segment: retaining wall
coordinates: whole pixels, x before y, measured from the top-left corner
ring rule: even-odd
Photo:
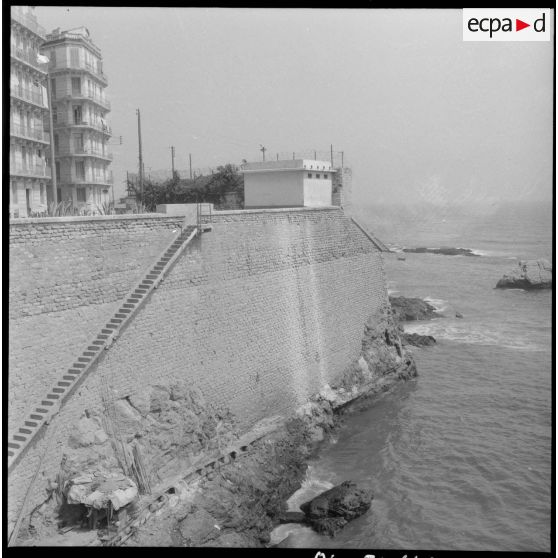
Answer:
[[[213,228],[189,245],[169,274],[73,396],[12,471],[9,481],[9,519],[13,520],[40,459],[40,474],[30,497],[29,510],[45,497],[46,478],[55,476],[72,427],[86,409],[102,408],[101,393],[117,398],[143,395],[147,386],[185,378],[200,389],[211,404],[228,408],[244,431],[261,418],[289,414],[326,383],[340,375],[360,352],[365,321],[387,298],[381,253],[339,208],[293,210],[263,210],[218,212],[203,218]],[[120,258],[115,243],[107,269],[119,258],[132,280],[146,260],[136,261],[140,251],[125,248]],[[71,317],[77,333],[85,335],[88,306],[79,307],[84,314]],[[164,237],[174,221],[162,219],[152,235],[155,242]],[[123,275],[115,269],[111,280],[102,274],[102,280],[119,284]],[[44,374],[40,363],[36,362],[35,377]],[[22,259],[23,247],[11,257]],[[138,242],[151,242],[139,233]],[[77,237],[66,240],[81,245]],[[26,334],[20,328],[17,341]],[[19,394],[17,384],[9,387]]]

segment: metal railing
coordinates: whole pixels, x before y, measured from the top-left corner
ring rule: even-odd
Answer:
[[[71,61],[64,65],[55,65],[51,63],[49,67],[50,71],[69,70],[80,70],[89,72],[92,75],[98,78],[106,84],[108,84],[108,77],[103,71],[98,71],[94,65],[87,63],[73,63]]]
[[[17,87],[12,86],[10,89],[10,95],[17,98],[30,102],[42,108],[46,109],[48,108],[43,102],[43,98],[42,93],[36,92],[29,89],[21,86]]]
[[[305,150],[304,151],[286,152],[280,152],[274,153],[270,151],[266,154],[266,160],[272,161],[275,160],[281,160],[304,159],[326,161],[331,162],[333,167],[336,168],[343,167],[347,162],[343,151]]]
[[[10,166],[10,174],[14,174],[37,177],[44,178],[51,178],[51,169],[45,165],[35,164],[36,165],[31,164],[27,165],[14,165]]]
[[[57,122],[53,124],[55,129],[58,129],[73,126],[83,126],[87,127],[92,128],[103,133],[107,135],[112,135],[112,130],[110,126],[106,125],[99,124],[82,120],[79,122],[67,122],[58,120]],[[50,129],[46,124],[44,129]]]
[[[113,154],[108,152],[103,153],[103,151],[94,149],[89,147],[75,147],[68,150],[59,150],[56,154],[60,156],[83,155],[89,155],[109,160],[113,160]]]
[[[35,68],[45,73],[48,71],[48,67],[46,63],[41,63],[37,61],[38,51],[27,51],[21,48],[17,48],[11,47],[11,56],[34,67]]]
[[[100,185],[109,184],[109,185],[113,183],[113,178],[111,174],[105,178],[96,176],[90,179],[83,177],[74,177],[70,183],[77,184],[85,184],[83,185],[92,184],[96,184]]]
[[[27,127],[11,122],[10,125],[10,134],[21,137],[41,141],[46,143],[50,143],[48,135],[44,133],[44,131]]]

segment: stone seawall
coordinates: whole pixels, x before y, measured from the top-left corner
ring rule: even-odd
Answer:
[[[169,242],[183,219],[157,216],[128,217],[78,217],[59,219],[25,219],[10,221],[9,310],[10,325],[9,332],[9,430],[22,421],[57,376],[72,363],[78,353],[111,314],[116,304]]]
[[[320,389],[345,373],[361,350],[365,322],[388,302],[381,253],[338,208],[315,210],[220,212],[204,218],[213,227],[186,249],[170,273],[76,392],[9,475],[9,521],[15,518],[36,468],[40,470],[29,497],[28,512],[47,498],[47,480],[56,477],[72,429],[85,411],[102,413],[106,400],[139,399],[152,385],[184,380],[201,391],[209,404],[230,410],[240,431],[246,431],[259,420],[274,415],[288,416]],[[59,274],[71,304],[80,299],[84,303],[67,308],[61,305],[59,323],[43,311],[28,316],[23,312],[35,307],[28,295],[11,284],[20,312],[11,319],[15,325],[10,343],[24,366],[15,368],[16,375],[27,378],[24,389],[10,369],[10,420],[24,391],[40,384],[56,364],[44,365],[39,353],[29,349],[29,331],[45,332],[44,348],[54,344],[55,361],[63,361],[81,339],[106,315],[105,304],[111,307],[170,239],[180,219],[156,218],[150,228],[141,218],[114,230],[102,219],[98,230],[77,226],[51,243],[58,256],[48,268],[48,235],[57,234],[45,224],[41,235],[46,239],[34,248],[16,227],[11,265],[22,274],[26,260],[42,262],[45,268],[35,267],[35,282],[48,284],[52,293],[57,282],[49,273]],[[67,253],[70,247],[79,252],[83,267],[70,279],[58,268],[77,260]],[[102,280],[110,293],[105,300],[83,285],[89,265],[93,283]],[[24,376],[31,362],[35,368]],[[33,329],[24,328],[24,319]]]

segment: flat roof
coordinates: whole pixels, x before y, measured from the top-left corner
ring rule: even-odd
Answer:
[[[290,160],[266,161],[246,163],[242,165],[241,172],[248,173],[276,172],[281,171],[300,171],[311,170],[332,172],[336,172],[336,170],[332,168],[330,161],[317,160],[311,159],[292,159]]]

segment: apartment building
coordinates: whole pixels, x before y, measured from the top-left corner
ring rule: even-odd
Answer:
[[[73,206],[85,211],[96,212],[101,205],[109,202],[112,182],[112,173],[109,168],[113,156],[108,150],[108,142],[112,132],[105,118],[110,109],[110,102],[106,99],[105,90],[109,82],[103,71],[101,50],[92,42],[86,27],[64,31],[57,29],[47,35],[41,49],[42,54],[50,59],[48,69],[50,82],[57,190],[57,200],[62,201],[72,200]]]
[[[10,215],[14,217],[25,217],[46,212],[48,202],[52,199],[51,172],[49,157],[49,136],[43,124],[48,121],[47,68],[46,64],[40,62],[39,49],[45,38],[45,31],[38,23],[32,7],[26,6],[11,6],[10,69]]]

